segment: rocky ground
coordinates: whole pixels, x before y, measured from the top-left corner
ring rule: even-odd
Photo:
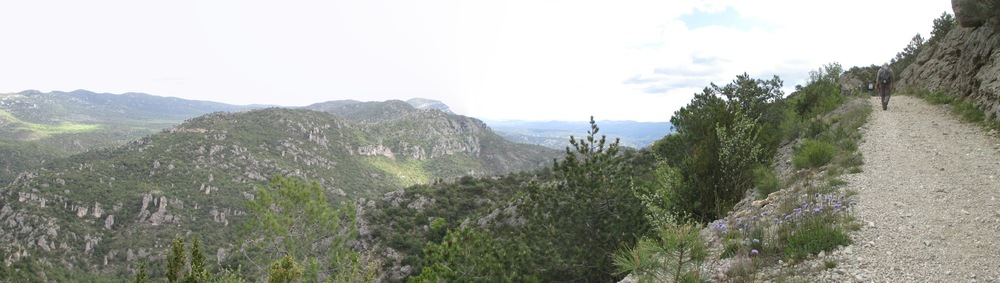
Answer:
[[[976,126],[960,122],[948,112],[948,107],[930,105],[919,99],[907,96],[892,97],[888,111],[881,111],[877,96],[869,99],[874,110],[863,130],[864,140],[860,146],[865,162],[862,173],[844,175],[843,179],[848,181],[847,190],[857,191],[855,213],[863,228],[853,234],[853,245],[793,266],[777,267],[796,269],[788,281],[819,282],[1000,282],[1000,143],[995,132],[987,132]],[[836,267],[828,268],[823,264],[828,261],[837,261]]]

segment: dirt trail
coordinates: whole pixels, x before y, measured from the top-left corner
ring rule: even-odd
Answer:
[[[881,110],[877,96],[870,99],[874,111],[863,129],[864,139],[860,149],[864,157],[863,173],[845,175],[849,188],[858,191],[856,214],[864,227],[854,235],[854,246],[837,253],[843,260],[839,270],[849,273],[825,278],[832,279],[847,275],[859,281],[873,282],[1000,282],[1000,142],[976,126],[959,122],[944,106],[929,105],[920,99],[906,96],[894,96],[887,111]]]

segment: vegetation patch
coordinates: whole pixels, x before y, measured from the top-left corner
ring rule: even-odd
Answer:
[[[987,129],[1000,130],[1000,117],[995,117],[991,112],[989,116],[984,111],[965,99],[958,98],[952,95],[947,94],[943,92],[932,92],[926,89],[920,89],[903,94],[921,98],[930,104],[939,105],[946,104],[950,105],[950,112],[964,121],[977,124]]]
[[[22,125],[18,128],[29,130],[38,138],[44,137],[57,134],[67,134],[82,133],[94,131],[101,129],[102,126],[98,124],[85,124],[70,122],[61,122],[55,125],[51,124],[32,123],[21,120],[6,111],[0,110],[0,119],[8,120],[12,123]]]
[[[368,158],[368,161],[371,165],[387,174],[391,174],[395,177],[405,186],[410,186],[414,185],[425,184],[430,181],[430,178],[421,165],[420,161],[410,159],[402,160],[392,160],[388,158],[379,156],[379,157]]]
[[[758,199],[764,199],[770,194],[781,189],[781,182],[772,169],[764,166],[759,166],[753,170],[755,184],[758,194]]]
[[[838,152],[837,148],[833,145],[827,142],[812,140],[806,140],[796,152],[792,160],[793,164],[796,168],[817,168],[828,164]]]
[[[805,259],[809,255],[815,255],[822,251],[831,251],[839,246],[846,246],[851,244],[851,240],[844,227],[854,218],[848,216],[850,209],[855,203],[848,200],[845,195],[830,195],[818,194],[810,201],[803,201],[799,207],[794,208],[792,212],[776,219],[778,225],[776,243],[785,243],[779,246],[783,247],[785,257],[797,261]]]

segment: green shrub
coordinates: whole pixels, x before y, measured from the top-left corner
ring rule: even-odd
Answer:
[[[804,144],[798,149],[793,157],[793,165],[797,168],[816,168],[828,164],[833,158],[837,152],[837,147],[825,142],[812,140],[806,140]]]
[[[942,92],[934,92],[932,93],[928,92],[927,96],[924,97],[925,100],[932,104],[949,104],[955,100],[955,96],[948,95]]]
[[[806,138],[810,138],[815,139],[820,136],[830,128],[830,123],[821,119],[813,119],[808,122],[803,136]]]
[[[676,212],[699,221],[710,221],[725,215],[744,195],[753,185],[752,169],[757,165],[769,163],[782,137],[776,137],[781,130],[778,126],[784,118],[783,110],[778,108],[782,94],[780,90],[782,82],[777,78],[769,80],[751,79],[744,73],[735,81],[724,86],[713,85],[696,94],[688,105],[675,112],[670,121],[678,131],[657,144],[657,155],[673,168],[677,168],[682,176],[683,184],[673,187],[672,200]]]
[[[774,192],[779,190],[781,185],[779,180],[772,169],[764,166],[760,166],[755,168],[753,173],[754,175],[754,180],[757,190],[759,199],[765,199],[770,194]]]
[[[927,89],[923,89],[919,90],[913,91],[908,94],[920,98],[931,104],[938,105],[951,103],[955,100],[955,96],[945,94],[944,92],[932,92]]]
[[[859,167],[864,164],[863,157],[858,153],[853,153],[848,156],[844,158],[839,162],[842,167],[851,168],[849,171],[854,171],[853,167],[854,168]],[[850,172],[853,173],[857,173],[861,171],[856,172]]]
[[[779,126],[779,130],[785,140],[793,140],[801,136],[805,130],[805,124],[795,111],[794,109],[790,108],[786,108],[783,112],[784,117]]]
[[[822,251],[831,251],[836,247],[850,245],[852,241],[846,231],[845,227],[852,223],[854,218],[851,214],[851,208],[855,203],[848,200],[848,195],[826,194],[818,194],[813,198],[799,203],[793,200],[788,201],[797,203],[794,209],[776,220],[778,227],[776,236],[771,244],[781,248],[786,258],[799,261],[810,255],[817,254]]]
[[[668,223],[656,228],[657,235],[655,239],[644,238],[638,242],[636,246],[620,252],[615,255],[615,264],[621,273],[629,272],[638,277],[641,282],[655,282],[659,281],[678,282],[705,282],[700,271],[708,256],[707,246],[700,235],[702,225],[690,223]]]
[[[952,106],[952,112],[961,117],[963,120],[971,122],[980,122],[984,121],[985,117],[984,112],[977,107],[971,103],[965,100],[960,100]]]
[[[839,86],[834,81],[823,80],[810,84],[789,96],[789,104],[801,118],[810,118],[827,113],[837,108],[844,101],[844,97],[840,94]]]
[[[817,254],[822,251],[830,251],[839,246],[845,246],[851,244],[851,239],[842,228],[834,227],[820,220],[811,220],[794,233],[789,237],[785,252],[786,256],[797,261],[801,261],[811,254]]]

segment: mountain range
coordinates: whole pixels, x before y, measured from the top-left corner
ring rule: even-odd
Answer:
[[[6,264],[28,260],[50,279],[75,278],[84,274],[116,278],[129,277],[137,262],[161,262],[172,238],[179,236],[197,234],[213,262],[222,263],[230,260],[237,243],[232,242],[246,216],[245,203],[274,174],[317,182],[334,202],[342,204],[361,198],[370,198],[408,186],[467,176],[488,176],[536,169],[550,164],[560,152],[548,148],[504,140],[480,120],[453,114],[442,104],[424,100],[409,103],[396,100],[380,102],[337,101],[296,108],[227,105],[137,94],[115,95],[83,91],[43,93],[30,91],[0,96],[3,123],[0,127],[5,153],[3,160],[10,182],[0,190],[0,252]],[[410,104],[417,103],[426,109],[419,109]]]
[[[115,146],[149,135],[182,122],[186,119],[218,111],[239,111],[262,107],[258,106],[237,106],[214,102],[187,100],[178,98],[162,97],[139,93],[114,94],[98,93],[82,90],[67,92],[54,91],[49,93],[29,90],[16,93],[0,94],[0,155],[7,158],[0,158],[0,183],[8,183],[19,173],[30,168],[38,167],[46,161],[83,152],[90,149]]]

